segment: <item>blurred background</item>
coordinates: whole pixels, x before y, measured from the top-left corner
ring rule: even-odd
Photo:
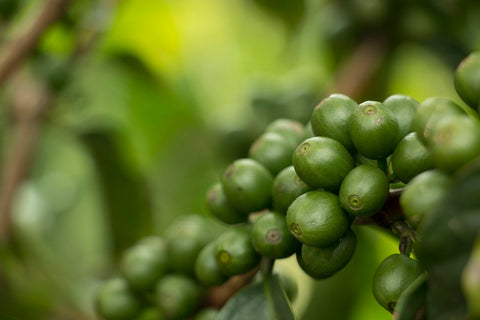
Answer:
[[[457,65],[469,52],[480,49],[480,2],[473,0],[344,0],[340,1],[318,0],[126,0],[122,1],[94,0],[0,0],[0,145],[2,149],[0,211],[4,239],[0,248],[0,319],[95,319],[92,296],[95,289],[102,281],[116,274],[119,254],[141,237],[150,234],[162,235],[174,219],[192,213],[206,215],[205,194],[231,160],[245,156],[251,143],[273,119],[287,117],[307,123],[313,107],[330,92],[347,93],[359,103],[365,100],[382,100],[394,93],[408,94],[420,101],[431,96],[445,96],[462,104],[454,91],[452,74]],[[328,280],[316,281],[307,278],[292,259],[279,263],[297,275],[301,294],[294,306],[299,319],[315,319],[320,314],[326,319],[391,319],[391,315],[376,303],[371,292],[371,281],[376,267],[384,257],[397,251],[397,243],[389,236],[371,227],[356,228],[359,246],[348,267]],[[27,39],[32,43],[27,46],[15,39]],[[33,40],[31,30],[38,30],[38,36]]]

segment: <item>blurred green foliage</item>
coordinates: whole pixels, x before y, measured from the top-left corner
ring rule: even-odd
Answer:
[[[0,252],[0,319],[94,319],[92,295],[99,282],[117,273],[118,254],[141,236],[153,233],[163,234],[174,219],[190,213],[206,214],[205,192],[232,159],[246,156],[250,144],[272,119],[288,117],[306,122],[312,109],[324,96],[339,66],[365,35],[352,31],[356,19],[361,19],[364,32],[392,23],[382,15],[392,9],[388,1],[367,1],[376,8],[372,12],[363,1],[334,1],[318,0],[293,1],[243,0],[227,1],[124,0],[113,13],[91,1],[74,1],[66,17],[46,33],[29,63],[39,77],[49,78],[50,70],[61,70],[51,78],[61,83],[55,106],[42,131],[32,173],[16,196],[14,210],[15,246]],[[435,17],[428,14],[432,0],[421,5],[412,2],[402,24],[405,35],[396,33],[396,44],[391,47],[374,95],[368,98],[381,101],[393,92],[411,95],[419,101],[440,94],[461,103],[453,88],[452,72],[461,54],[480,47],[479,3],[461,1],[470,11],[458,7],[454,10],[437,5]],[[300,279],[300,289],[312,294],[301,297],[294,306],[296,313],[306,320],[320,314],[327,319],[390,319],[391,315],[377,305],[371,292],[371,282],[376,266],[386,256],[397,251],[394,239],[372,228],[357,228],[358,248],[353,259],[346,269],[328,280],[316,281]],[[62,78],[63,65],[48,65],[48,60],[62,61],[74,50],[77,35],[90,32],[79,20],[82,15],[89,15],[88,26],[106,24],[106,31],[93,48],[68,69],[69,77]],[[2,94],[1,142],[7,147],[12,135],[7,109],[9,102]],[[23,0],[12,26],[18,28],[36,1]],[[341,9],[350,2],[361,13],[353,17],[351,11]],[[438,30],[451,30],[451,34],[441,37]],[[462,25],[451,27],[459,19]],[[453,17],[454,12],[464,18]]]

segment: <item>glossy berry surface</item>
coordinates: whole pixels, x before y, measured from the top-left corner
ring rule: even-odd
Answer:
[[[423,273],[423,269],[418,262],[402,254],[393,254],[388,257],[378,266],[373,279],[373,293],[378,303],[392,313],[398,300],[405,289],[419,276]]]
[[[126,251],[123,256],[121,262],[121,272],[132,288],[136,290],[148,290],[154,287],[156,281],[166,273],[168,269],[168,259],[167,244],[163,239],[156,237],[149,237],[143,239],[137,244]]]
[[[447,172],[454,172],[454,171],[480,155],[480,124],[467,116],[448,116],[438,121],[435,127],[431,129],[431,134],[427,142],[431,151],[433,162],[437,168],[441,169]]]
[[[197,256],[201,249],[215,238],[215,233],[211,232],[211,227],[206,218],[198,215],[188,215],[176,221],[172,225],[167,231],[165,237],[168,247],[169,263],[173,271],[188,275],[194,275],[194,267]]]
[[[288,209],[286,220],[289,230],[298,241],[311,246],[327,246],[339,240],[345,233],[349,226],[348,214],[342,209],[337,195],[326,191],[310,191],[297,198]]]
[[[379,102],[373,101],[366,101],[359,105],[359,108],[354,111],[351,116],[349,122],[349,133],[356,149],[362,154],[368,158],[373,159],[381,159],[385,158],[391,154],[400,138],[400,131],[398,123],[392,111]]]
[[[297,145],[292,143],[279,133],[269,132],[271,133],[265,133],[255,140],[249,151],[249,158],[256,160],[266,168],[274,175],[275,175],[283,169],[291,165],[292,161],[292,155]]]
[[[106,320],[125,320],[134,318],[136,316],[140,309],[141,304],[139,300],[132,291],[125,280],[121,278],[115,278],[104,283],[97,292],[96,299],[96,308],[99,315]]]
[[[155,296],[154,298],[157,306],[164,311],[165,316],[169,319],[182,319],[191,315],[200,303],[203,291],[202,287],[192,279],[186,276],[177,274],[170,274],[161,279],[157,284],[155,290]]]
[[[455,75],[454,81],[456,90],[458,94],[466,104],[478,111],[480,107],[480,52],[473,52],[461,62],[457,68]]]
[[[433,168],[433,162],[431,153],[421,142],[418,138],[416,133],[412,132],[403,138],[396,147],[391,157],[391,163],[394,174],[401,182],[407,183],[414,177],[422,172]]]
[[[305,134],[304,126],[299,122],[294,120],[288,119],[277,119],[268,125],[265,129],[265,133],[276,133],[282,135],[286,139],[292,144],[296,146],[305,139]]]
[[[439,97],[433,97],[427,99],[418,107],[412,120],[412,128],[417,134],[418,139],[426,145],[432,129],[440,119],[450,115],[465,115],[465,111],[454,102],[448,99]]]
[[[313,188],[324,189],[330,191],[337,191],[343,179],[346,175],[354,166],[352,157],[342,144],[330,138],[322,137],[314,137],[306,140],[298,146],[293,156],[293,165],[298,176],[308,185]]]
[[[353,111],[357,109],[358,107],[357,103],[347,96],[340,94],[333,94],[320,102],[320,104],[315,107],[311,117],[311,122],[313,133],[317,136],[329,137],[341,143],[348,151],[353,151],[354,147],[348,131],[348,122]]]
[[[342,238],[332,245],[324,247],[314,247],[303,244],[301,250],[298,251],[297,256],[297,260],[302,269],[311,277],[317,279],[322,279],[330,277],[345,267],[352,257],[356,247],[356,237],[352,230],[348,230]]]
[[[298,177],[293,166],[289,166],[283,170],[275,177],[272,189],[272,196],[273,208],[277,211],[286,214],[288,208],[295,199],[302,194],[312,189],[307,185]]]
[[[300,244],[292,235],[288,230],[284,215],[276,212],[272,212],[268,211],[257,218],[253,224],[251,237],[252,239],[252,243],[256,251],[263,256],[278,259],[285,258],[294,254],[300,245]]]
[[[203,248],[200,252],[195,262],[195,276],[202,284],[212,286],[219,285],[225,282],[228,278],[221,270],[217,262],[216,257],[216,241],[212,241]]]
[[[451,180],[447,174],[439,170],[435,169],[433,170],[426,171],[418,175],[411,180],[403,191],[400,200],[401,207],[409,223],[413,226],[418,226],[424,218],[426,216],[433,211],[447,191]]]
[[[339,193],[339,199],[342,207],[348,212],[354,215],[363,216],[372,215],[382,208],[388,198],[389,188],[389,183],[387,178],[383,171],[375,167],[368,165],[360,165],[350,171],[343,181]]]
[[[233,162],[225,171],[221,177],[222,186],[229,203],[238,211],[246,214],[263,209],[269,206],[271,198],[271,189],[273,182],[273,176],[265,167],[256,161],[251,159],[241,159]]]
[[[397,94],[391,96],[386,99],[383,103],[387,108],[391,110],[397,121],[399,126],[399,135],[401,139],[413,131],[412,124],[412,120],[417,109],[419,105],[420,105],[418,101],[411,97],[406,95]]]
[[[207,194],[207,205],[210,213],[216,218],[222,222],[229,224],[235,224],[245,222],[248,216],[239,212],[233,208],[230,204],[227,199],[221,183],[215,183],[209,190]]]
[[[254,268],[260,261],[260,257],[253,247],[251,239],[251,230],[247,227],[239,227],[225,232],[218,238],[216,246],[216,259],[220,269],[224,274],[230,276],[245,273]]]

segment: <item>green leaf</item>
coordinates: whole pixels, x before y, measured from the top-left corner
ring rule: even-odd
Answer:
[[[295,319],[291,309],[289,301],[283,289],[280,284],[278,276],[267,277],[264,281],[264,289],[267,296],[271,313],[274,316],[270,319],[278,319],[291,320]]]
[[[238,320],[247,319],[254,317],[257,319],[268,319],[268,303],[265,296],[262,283],[253,283],[240,291],[228,301],[226,305],[223,307],[218,316],[218,320]]]
[[[416,253],[419,259],[425,266],[429,273],[426,309],[429,318],[436,319],[464,319],[468,313],[460,282],[462,272],[471,253],[474,241],[480,227],[480,198],[477,193],[480,188],[480,159],[477,159],[455,175],[451,186],[445,198],[439,203],[437,208],[425,220],[419,231],[419,241],[416,247]]]
[[[417,278],[414,282],[410,284],[407,288],[402,294],[395,308],[394,313],[394,320],[406,320],[417,319],[415,320],[425,319],[425,315],[421,310],[425,303],[428,288],[427,283],[427,275],[424,273]]]
[[[279,283],[278,277],[277,276],[267,277],[261,282],[255,282],[244,288],[231,298],[219,313],[218,320],[247,320],[251,319],[262,320],[294,320],[295,318],[292,312],[288,301],[284,292]]]

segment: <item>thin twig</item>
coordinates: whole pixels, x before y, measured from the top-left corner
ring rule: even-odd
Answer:
[[[207,307],[220,308],[236,293],[244,287],[250,283],[260,269],[260,267],[256,267],[256,268],[245,274],[234,276],[230,278],[227,282],[222,285],[212,287],[208,289],[203,303],[201,307]]]
[[[0,51],[0,84],[4,82],[18,67],[35,47],[40,38],[46,29],[56,21],[61,15],[69,0],[47,0],[36,16],[32,21],[15,39],[8,41]]]
[[[25,73],[15,83],[13,90],[13,126],[14,136],[9,153],[8,158],[2,170],[3,174],[0,184],[0,243],[6,243],[10,240],[11,234],[11,221],[10,214],[11,208],[16,192],[23,181],[29,174],[38,140],[45,117],[54,103],[54,99],[49,91],[44,87],[35,81]],[[91,49],[98,38],[101,30],[97,29],[90,32],[89,37],[83,38],[78,42],[69,62],[69,68],[83,55]],[[61,0],[53,0],[48,2],[56,7],[51,10],[59,10],[54,16],[59,19],[60,3],[67,3],[67,1]],[[49,15],[48,19],[45,17],[37,20],[47,20],[51,22],[53,15]],[[39,15],[44,16],[47,14],[42,10]],[[2,71],[0,62],[0,75]],[[10,54],[4,54],[5,58]],[[9,69],[11,73],[14,69]],[[28,54],[25,50],[24,54]],[[0,84],[2,79],[0,76]],[[104,27],[104,25],[98,27]]]
[[[263,257],[261,262],[260,269],[264,278],[271,276],[271,274],[272,274],[275,261],[276,260],[271,258],[265,257]]]
[[[32,156],[37,145],[41,120],[52,100],[51,96],[46,88],[41,86],[25,74],[23,74],[14,80],[13,91],[13,115],[15,123],[13,130],[12,148],[8,155],[8,158],[4,166],[0,192],[0,241],[3,243],[8,241],[10,236],[11,217],[10,213],[15,194],[21,183],[29,173],[32,162]]]

